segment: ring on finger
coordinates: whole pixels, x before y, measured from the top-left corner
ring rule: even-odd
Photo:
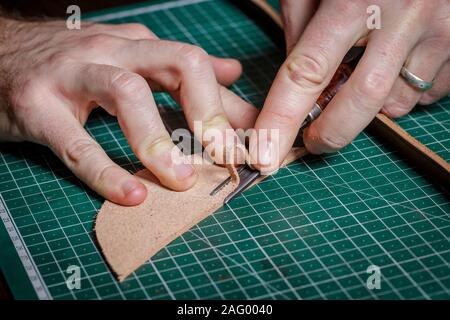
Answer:
[[[417,89],[424,92],[425,91],[430,90],[433,86],[433,81],[428,81],[424,80],[416,75],[410,71],[404,66],[401,69],[400,74],[406,81],[408,84]]]

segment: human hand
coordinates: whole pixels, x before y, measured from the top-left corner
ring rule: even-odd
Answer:
[[[408,1],[367,0],[359,1],[336,0],[330,1],[306,0],[286,0],[281,2],[288,56],[277,74],[255,126],[256,131],[250,139],[250,154],[253,165],[260,170],[269,172],[277,169],[291,147],[298,133],[301,124],[322,92],[328,84],[347,51],[354,45],[367,45],[366,49],[354,72],[319,117],[303,132],[304,144],[310,152],[317,154],[336,151],[350,143],[371,121],[380,111],[392,117],[398,117],[407,113],[418,103],[429,104],[450,93],[450,4],[447,0],[425,1],[418,0]],[[398,75],[404,63],[412,73],[427,81],[435,80],[433,88],[425,93],[414,88]],[[367,9],[369,5],[377,5],[381,10],[381,29],[369,30]],[[256,134],[263,129],[279,129],[279,138],[275,141],[261,141]]]
[[[82,30],[66,30],[64,22],[28,22],[0,19],[0,68],[2,76],[0,83],[0,139],[11,141],[31,141],[50,147],[54,152],[78,177],[99,194],[112,201],[124,205],[135,205],[141,203],[147,195],[146,187],[135,177],[114,163],[83,128],[91,111],[99,105],[112,115],[117,116],[120,126],[137,157],[165,186],[178,191],[189,189],[196,181],[197,175],[192,165],[184,162],[180,151],[173,160],[174,145],[161,120],[150,90],[167,90],[182,106],[191,128],[194,121],[202,121],[203,133],[209,129],[216,129],[222,132],[233,127],[246,128],[253,126],[257,110],[221,85],[229,85],[240,76],[241,66],[236,60],[214,58],[196,46],[170,41],[159,40],[148,28],[138,24],[109,25],[97,24],[82,25]]]

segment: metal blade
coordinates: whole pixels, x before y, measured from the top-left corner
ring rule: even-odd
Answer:
[[[242,192],[246,190],[261,174],[258,170],[254,170],[252,169],[247,165],[245,165],[239,174],[240,180],[239,184],[234,191],[227,196],[224,200],[224,204],[226,204],[231,200]]]

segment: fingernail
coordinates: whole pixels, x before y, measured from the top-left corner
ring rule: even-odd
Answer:
[[[195,173],[194,168],[189,164],[182,163],[174,165],[173,169],[175,173],[176,178],[181,181],[186,179],[191,176]]]
[[[274,147],[272,141],[268,141],[263,143],[262,142],[259,146],[258,151],[258,163],[263,166],[270,166],[274,163],[273,158]]]
[[[122,185],[122,190],[125,195],[128,195],[136,189],[140,187],[141,184],[138,182],[134,180],[126,180]]]

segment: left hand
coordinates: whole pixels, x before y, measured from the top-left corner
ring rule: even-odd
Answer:
[[[224,87],[232,83],[241,75],[241,66],[237,61],[210,56],[199,47],[174,41],[161,40],[142,24],[105,25],[101,24],[86,24],[79,30],[68,30],[63,21],[34,22],[14,20],[0,17],[0,135],[0,140],[11,141],[29,141],[48,146],[66,165],[74,174],[100,195],[111,201],[123,205],[138,205],[147,197],[147,190],[140,180],[112,161],[101,147],[86,130],[84,126],[91,112],[100,105],[110,114],[116,117],[132,150],[146,168],[152,172],[162,185],[172,190],[183,191],[192,187],[196,182],[198,176],[194,168],[174,144],[160,117],[152,92],[163,90],[169,92],[182,107],[190,128],[194,129],[196,120],[202,124],[202,128],[193,133],[211,151],[217,151],[212,159],[222,161],[221,150],[235,147],[235,140],[223,138],[236,137],[233,128],[247,128],[253,126],[256,115],[255,108]],[[226,157],[231,162],[235,159]]]
[[[320,116],[304,133],[304,142],[309,151],[316,154],[335,151],[347,145],[363,130],[380,111],[392,117],[399,117],[409,112],[418,102],[428,104],[450,93],[450,3],[446,0],[395,0],[362,0],[358,1],[338,0],[329,1],[309,0],[281,0],[288,56],[278,73],[255,125],[256,130],[267,129],[279,129],[278,141],[261,142],[254,133],[250,141],[250,155],[255,167],[261,170],[271,171],[277,169],[291,147],[303,121],[319,96],[331,79],[347,51],[356,44],[367,44],[365,52],[352,75]],[[425,80],[430,81],[436,78],[434,88],[424,93],[412,87],[398,75],[404,63],[411,72]],[[369,30],[367,26],[367,7],[376,4],[381,10],[381,29]]]

